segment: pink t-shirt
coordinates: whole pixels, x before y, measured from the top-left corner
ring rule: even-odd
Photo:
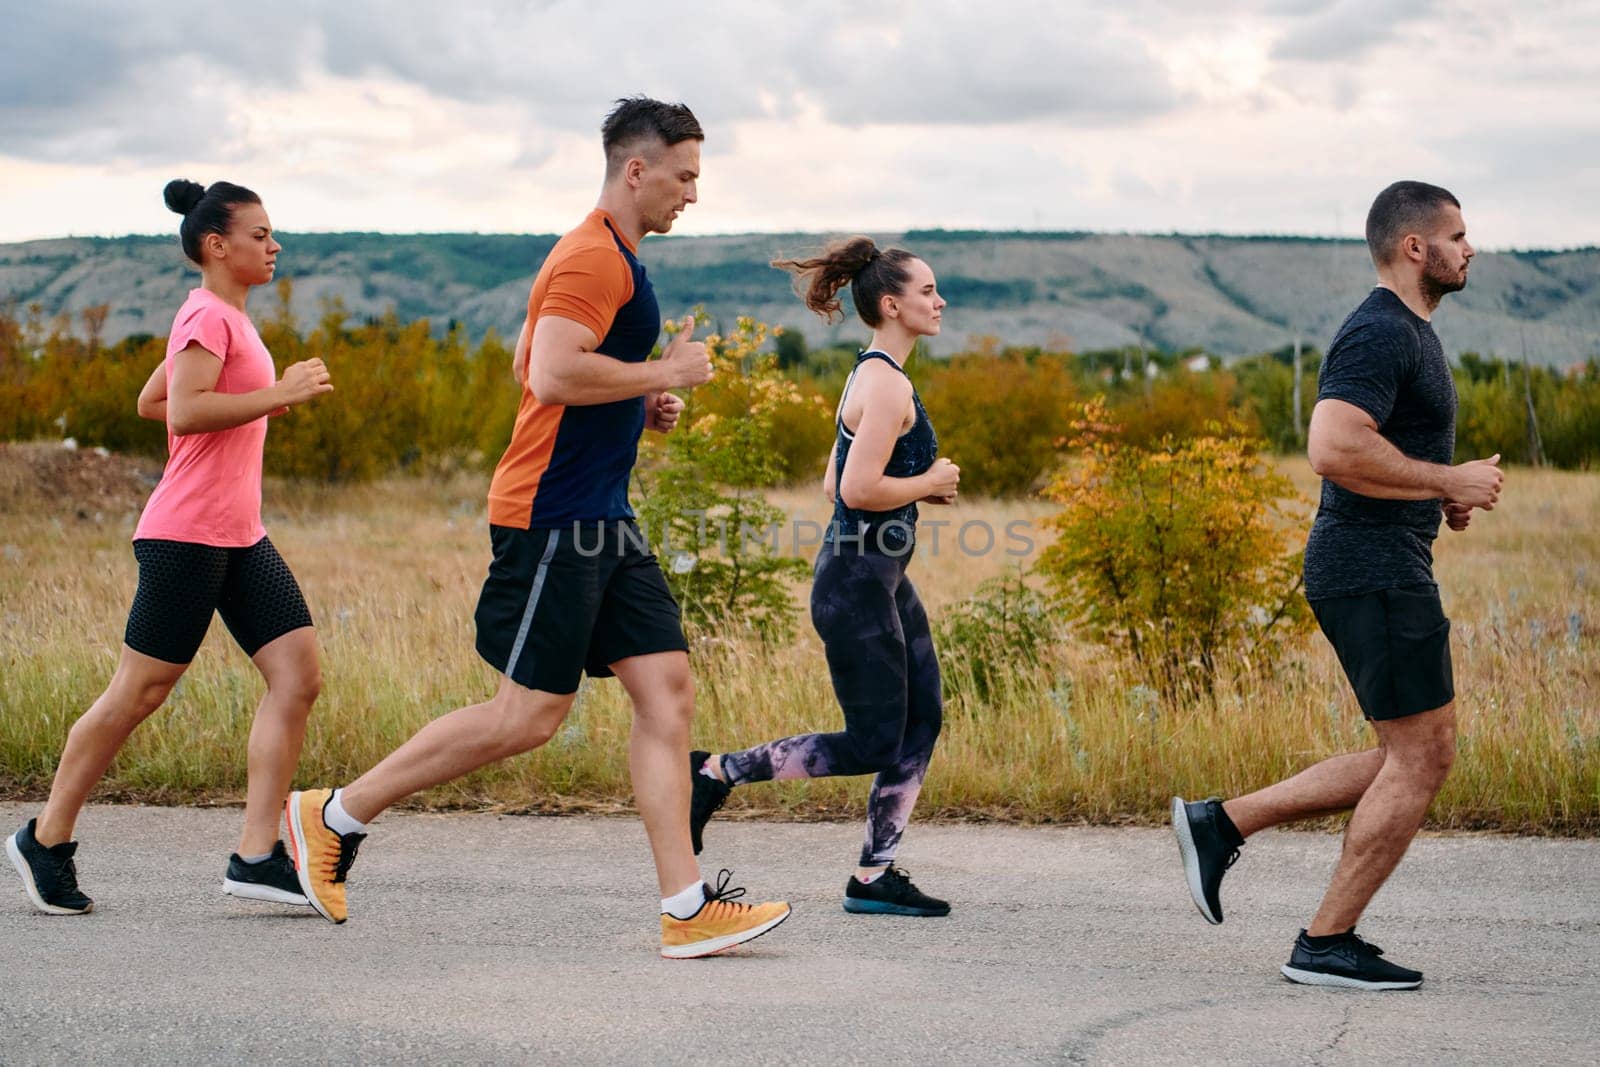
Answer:
[[[266,535],[260,516],[263,453],[268,421],[266,416],[227,430],[181,435],[168,434],[169,456],[161,481],[150,496],[133,538],[171,540],[225,547],[248,547]],[[195,288],[177,314],[168,341],[165,371],[170,390],[174,355],[197,343],[223,363],[214,391],[240,395],[272,386],[277,376],[269,353],[247,315],[204,288]]]

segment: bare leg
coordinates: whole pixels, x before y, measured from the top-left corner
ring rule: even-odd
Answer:
[[[1446,778],[1455,757],[1455,724],[1453,704],[1397,720],[1375,722],[1386,755],[1381,769],[1357,805],[1347,828],[1340,860],[1322,903],[1306,933],[1322,937],[1352,929],[1375,894],[1398,864],[1421,825],[1429,805]]]
[[[457,709],[430,723],[374,767],[344,789],[340,799],[346,811],[358,821],[368,822],[397,801],[429,787],[452,780],[501,759],[533,750],[549,740],[569,712],[576,694],[555,694],[526,688],[503,676],[498,691],[489,701]]]
[[[279,821],[285,798],[300,754],[310,710],[320,692],[321,678],[315,630],[304,626],[281,636],[259,649],[252,659],[267,683],[267,692],[257,709],[248,746],[248,780],[244,823],[237,852],[247,856],[268,853],[279,838]]]
[[[146,656],[124,645],[113,678],[104,692],[70,729],[46,805],[37,820],[35,835],[40,844],[49,847],[72,839],[76,819],[96,783],[100,780],[131,732],[162,704],[187,667]]]
[[[1260,830],[1285,823],[1349,810],[1355,807],[1374,780],[1384,763],[1384,749],[1380,748],[1328,758],[1287,779],[1252,793],[1224,802],[1223,808],[1241,835],[1247,838]]]
[[[634,715],[629,756],[635,799],[652,848],[662,897],[675,895],[702,878],[692,850],[689,829],[690,783],[683,773],[689,750],[689,730],[694,708],[694,684],[686,653],[676,651],[630,657],[609,665],[634,701]]]

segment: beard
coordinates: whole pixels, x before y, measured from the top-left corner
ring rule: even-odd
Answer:
[[[1466,283],[1466,272],[1465,265],[1459,270],[1452,270],[1444,256],[1431,242],[1427,248],[1423,274],[1420,283],[1421,292],[1436,306],[1444,295],[1462,290]]]

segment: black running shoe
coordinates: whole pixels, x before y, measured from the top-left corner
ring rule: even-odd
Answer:
[[[1306,985],[1380,991],[1417,989],[1423,982],[1423,973],[1393,964],[1382,958],[1383,950],[1359,937],[1353,929],[1340,936],[1337,942],[1317,950],[1308,943],[1306,932],[1302,928],[1293,948],[1290,960],[1281,969],[1284,976],[1293,982]]]
[[[1224,875],[1240,856],[1240,846],[1231,841],[1222,826],[1222,804],[1217,798],[1187,803],[1180,797],[1172,797],[1171,822],[1179,846],[1186,878],[1195,906],[1208,922],[1215,925],[1224,922],[1220,901],[1220,885]]]
[[[46,913],[62,915],[87,913],[92,910],[93,901],[78,889],[74,857],[78,844],[73,840],[49,847],[39,843],[35,837],[36,818],[6,840],[6,849],[13,865],[21,876],[25,890],[36,908]]]
[[[693,851],[697,856],[703,850],[702,832],[709,819],[723,805],[731,791],[731,786],[718,779],[701,773],[701,768],[710,757],[710,753],[703,751],[690,752],[690,773],[692,784],[690,826]]]
[[[881,914],[934,917],[948,915],[951,909],[949,903],[923,894],[911,881],[907,871],[891,866],[870,883],[863,884],[853,875],[847,883],[843,905],[847,912],[867,914]]]
[[[257,863],[246,863],[236,852],[230,856],[223,886],[223,893],[239,898],[290,905],[311,906],[301,888],[296,870],[282,841],[275,841],[269,857]]]

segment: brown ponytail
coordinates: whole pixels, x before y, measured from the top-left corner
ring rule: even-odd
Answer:
[[[882,320],[879,304],[881,296],[901,293],[910,276],[906,266],[915,256],[899,247],[880,250],[870,238],[860,235],[830,242],[817,257],[794,260],[775,260],[769,265],[795,274],[796,289],[810,309],[831,323],[842,308],[837,292],[849,284],[857,313],[865,325],[876,328]]]

